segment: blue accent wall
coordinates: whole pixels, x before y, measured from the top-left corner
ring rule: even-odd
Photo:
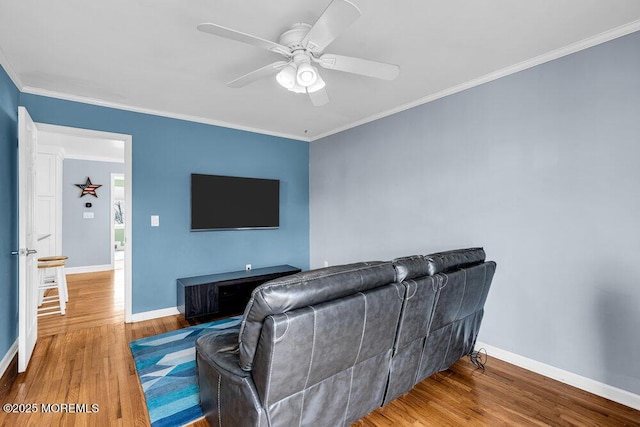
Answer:
[[[17,226],[17,113],[19,97],[19,91],[0,65],[0,213],[0,359],[4,356],[17,338],[18,317],[17,298],[17,258],[10,254],[12,250],[16,250],[18,245]]]
[[[287,263],[307,270],[309,264],[308,143],[299,141],[209,125],[22,93],[19,102],[27,108],[35,122],[119,133],[132,135],[133,143],[133,262],[132,273],[133,313],[176,307],[176,278],[243,269],[250,262],[254,268]],[[279,179],[281,183],[280,229],[203,232],[190,232],[190,173],[216,174]],[[150,215],[160,215],[160,226],[151,228]]]

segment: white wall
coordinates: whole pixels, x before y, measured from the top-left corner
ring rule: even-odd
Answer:
[[[361,260],[381,259],[472,246],[484,246],[489,258],[499,265],[488,300],[479,340],[514,353],[640,395],[640,338],[640,131],[640,32],[312,143],[310,150],[310,181],[311,267]]]

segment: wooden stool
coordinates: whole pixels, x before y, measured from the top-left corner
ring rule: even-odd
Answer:
[[[50,256],[38,258],[38,262],[64,261],[68,259],[68,256],[67,256],[61,255],[63,256]],[[66,273],[65,275],[63,271],[62,277],[63,289],[63,293],[65,302],[68,302],[68,290],[66,278]],[[47,279],[53,279],[52,275]]]
[[[41,262],[54,261],[67,260],[68,258],[68,256],[47,256],[49,257],[44,257],[38,258],[38,261]]]
[[[65,260],[58,260],[52,261],[38,262],[38,265],[40,281],[38,286],[39,294],[39,299],[38,316],[41,316],[60,313],[63,316],[66,311],[66,295],[64,273]],[[47,289],[57,289],[58,295],[45,296],[44,294]],[[53,269],[53,276],[48,276],[44,273],[48,269]],[[58,302],[57,307],[52,305],[46,305],[54,301]]]

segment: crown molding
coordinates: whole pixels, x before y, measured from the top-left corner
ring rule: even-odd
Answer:
[[[92,130],[40,123],[36,123],[39,133],[49,133],[94,139],[99,140],[109,140],[122,141],[125,146],[131,142],[131,135]],[[88,148],[85,153],[79,153],[65,150],[65,148],[54,143],[39,141],[38,147],[39,151],[46,152],[50,154],[58,154],[63,159],[68,159],[120,163],[125,163],[125,149],[122,154],[113,156],[107,155],[91,154],[91,149]]]
[[[306,142],[310,142],[310,138],[304,138],[296,135],[272,131],[246,126],[239,125],[227,122],[188,115],[168,112],[138,107],[91,98],[24,85],[4,54],[0,48],[0,63],[14,84],[20,92],[70,101],[140,113],[211,125],[272,136],[286,138]]]
[[[37,147],[37,151],[39,155],[40,153],[45,154],[49,154],[57,156],[63,159],[65,158],[65,152],[64,148],[58,146],[38,143]]]
[[[24,86],[19,76],[15,71],[1,49],[0,50],[0,63],[9,77],[20,92]]]
[[[376,114],[311,138],[311,142],[315,141],[340,132],[413,108],[439,99],[498,79],[554,60],[627,35],[640,30],[640,19],[618,27],[569,45],[546,53],[466,82],[427,96],[381,113]]]
[[[29,86],[24,86],[21,90],[21,92],[29,94],[48,97],[98,106],[163,117],[205,124],[266,135],[307,142],[311,139],[291,134],[284,133],[235,124],[228,122],[183,114],[176,113],[139,107],[102,100],[95,98],[86,97],[60,92]]]
[[[383,112],[370,116],[313,137],[307,137],[230,123],[224,121],[133,106],[80,96],[28,86],[24,86],[18,75],[13,69],[0,49],[0,63],[18,89],[24,93],[49,97],[134,112],[217,126],[255,133],[307,142],[312,142],[347,130],[439,99],[492,81],[592,47],[632,33],[640,30],[640,19],[566,46],[485,75]]]
[[[94,161],[98,162],[119,163],[124,163],[124,155],[120,157],[115,157],[95,155],[76,154],[70,153],[65,153],[64,160],[71,160]]]

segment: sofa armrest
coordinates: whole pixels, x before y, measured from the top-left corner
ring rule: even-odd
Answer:
[[[238,363],[239,356],[238,345],[238,329],[233,327],[233,330],[229,330],[222,333],[215,333],[203,335],[196,340],[196,351],[208,363],[216,366],[227,373],[244,378],[250,376],[250,372],[245,371],[241,369]]]
[[[251,426],[266,425],[266,416],[259,399],[250,373],[241,369],[239,365],[238,338],[238,328],[230,331],[205,335],[196,340],[196,355],[197,375],[199,387],[200,402],[203,412],[211,426],[225,425],[242,426]]]

